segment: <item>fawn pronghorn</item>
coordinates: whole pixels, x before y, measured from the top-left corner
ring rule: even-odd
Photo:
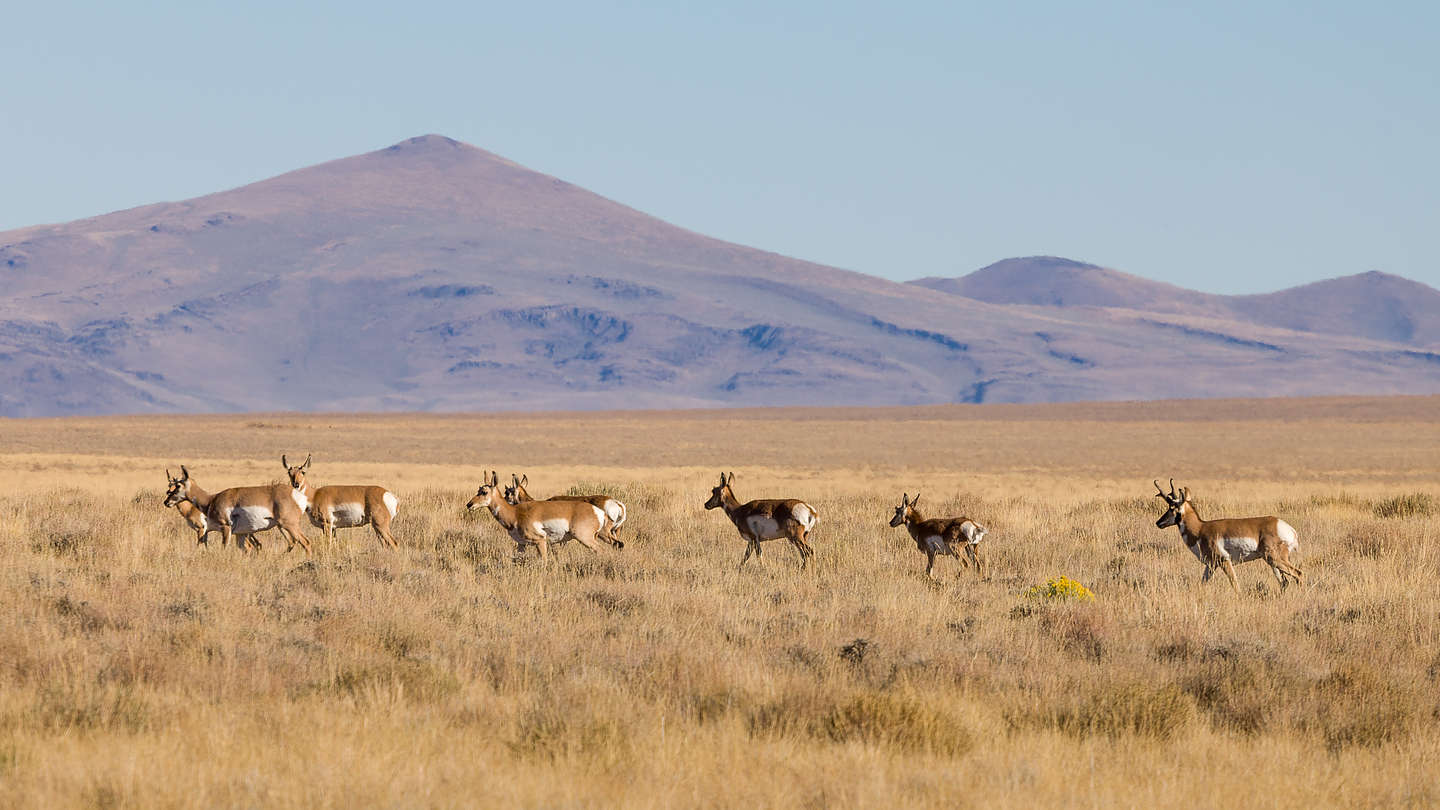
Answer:
[[[308,453],[305,463],[293,467],[289,465],[286,456],[282,454],[282,462],[292,487],[305,493],[308,503],[306,511],[312,525],[321,529],[327,541],[334,543],[336,529],[353,528],[370,525],[382,544],[394,548],[399,546],[390,533],[390,525],[398,511],[398,500],[394,494],[381,486],[353,485],[329,485],[316,488],[306,480],[305,472],[312,462]]]
[[[624,503],[613,497],[601,495],[558,495],[545,499],[551,501],[583,501],[599,507],[605,513],[606,519],[599,536],[619,549],[624,547],[624,543],[618,539],[617,532],[627,519],[628,513]],[[504,497],[507,502],[513,505],[534,500],[527,490],[528,476],[517,476],[512,473],[512,484],[504,489]]]
[[[312,549],[303,532],[303,516],[308,502],[304,491],[293,487],[287,483],[231,488],[209,495],[192,483],[187,468],[182,466],[182,478],[175,481],[164,503],[170,507],[188,501],[203,510],[211,531],[220,531],[223,546],[234,536],[238,549],[245,550],[247,539],[259,549],[261,545],[254,535],[269,528],[278,528],[281,534],[289,543],[288,552],[298,542],[309,556]]]
[[[535,545],[542,561],[549,561],[549,545],[562,543],[573,538],[592,551],[599,550],[596,540],[606,519],[604,511],[599,507],[584,501],[529,501],[512,505],[503,498],[497,472],[492,471],[467,505],[468,510],[488,509],[497,522],[508,532],[517,545],[517,552],[521,552],[526,545]]]
[[[807,542],[807,536],[817,523],[818,515],[815,509],[803,501],[792,499],[753,500],[742,504],[736,498],[731,487],[735,475],[731,473],[721,473],[719,485],[713,488],[711,496],[704,506],[706,510],[722,507],[748,545],[739,567],[744,566],[753,553],[758,559],[761,555],[761,542],[787,537],[800,554],[803,570],[814,553],[813,549]]]
[[[168,483],[167,494],[164,503],[167,507],[172,505],[196,534],[197,544],[208,545],[207,539],[208,534],[221,531],[219,525],[208,520],[204,509],[196,503],[209,503],[212,496],[197,485],[190,483],[190,490],[194,500],[172,500],[172,496],[182,489],[189,476],[188,471],[182,464],[182,478],[175,478],[167,468],[166,473]],[[258,539],[251,538],[258,545]]]
[[[1177,495],[1172,478],[1168,495],[1158,481],[1154,481],[1158,494],[1167,504],[1167,511],[1155,522],[1158,528],[1177,526],[1185,546],[1206,566],[1202,582],[1208,582],[1217,568],[1222,569],[1238,594],[1239,590],[1232,563],[1263,559],[1269,564],[1282,589],[1287,588],[1287,578],[1304,585],[1303,572],[1289,561],[1290,555],[1298,549],[1297,533],[1291,525],[1273,516],[1231,519],[1201,520],[1191,502],[1188,488],[1182,488]]]
[[[989,529],[969,518],[924,518],[916,508],[921,495],[912,500],[902,493],[902,503],[897,507],[889,525],[893,527],[905,526],[918,548],[927,555],[926,576],[934,579],[933,569],[937,554],[947,554],[954,557],[967,567],[973,562],[977,575],[984,576],[978,545]],[[955,544],[962,544],[966,557],[960,557],[954,549]]]

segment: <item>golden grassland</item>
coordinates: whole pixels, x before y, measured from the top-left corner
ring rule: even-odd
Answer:
[[[0,806],[89,807],[842,806],[1436,806],[1440,795],[1440,397],[1139,404],[472,416],[263,415],[0,421],[0,745]],[[197,545],[176,514],[161,507],[164,468],[184,463],[206,489],[279,479],[279,455],[312,452],[315,483],[384,483],[400,496],[399,551],[385,551],[367,530],[351,530],[307,560],[271,534],[259,555]],[[603,489],[630,504],[623,551],[563,546],[550,567],[512,561],[513,547],[488,515],[463,512],[485,469],[528,472],[535,494]],[[1281,593],[1262,562],[1239,566],[1240,596],[1219,577],[1206,586],[1174,530],[1158,531],[1151,478],[1173,476],[1193,490],[1203,516],[1279,514],[1298,529],[1308,586]],[[722,514],[701,509],[720,468],[736,470],[739,497],[805,497],[820,513],[813,570],[802,572],[789,545],[768,542],[763,560],[736,571],[744,546]],[[903,530],[885,526],[903,490],[934,512],[965,514],[989,525],[984,581],[944,558],[935,585],[921,578],[924,560]],[[1063,574],[1090,588],[1093,602],[1027,598],[1024,592]]]

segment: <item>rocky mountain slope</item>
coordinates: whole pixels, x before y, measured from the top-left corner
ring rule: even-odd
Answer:
[[[959,278],[922,278],[911,284],[991,303],[1052,307],[1107,307],[1210,317],[1320,334],[1361,337],[1440,349],[1440,291],[1401,277],[1374,271],[1310,284],[1266,294],[1239,296],[1215,295],[1150,280],[1090,264],[1055,257],[1041,256],[1006,259]]]
[[[1277,323],[1244,314],[1243,301],[1222,309],[1165,308],[1156,292],[1129,293],[1127,308],[1035,306],[1033,301],[994,303],[792,259],[698,235],[466,144],[432,135],[208,196],[0,234],[0,415],[233,410],[432,410],[617,408],[808,404],[887,404],[1440,391],[1440,356],[1425,349],[1432,312],[1419,302],[1408,327],[1375,315],[1361,333],[1326,329],[1306,318],[1306,288],[1262,305],[1292,314]]]

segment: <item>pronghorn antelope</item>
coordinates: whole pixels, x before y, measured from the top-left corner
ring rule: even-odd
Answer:
[[[627,519],[627,509],[624,503],[613,497],[601,495],[558,495],[545,499],[551,501],[582,501],[600,507],[605,514],[606,519],[599,536],[619,549],[624,547],[624,543],[618,539],[617,532]],[[507,502],[513,505],[534,500],[527,490],[528,476],[517,476],[512,473],[512,484],[504,489],[504,497]]]
[[[583,501],[530,501],[518,504],[509,504],[502,496],[497,472],[492,471],[466,506],[470,511],[486,508],[517,544],[517,552],[521,552],[527,544],[536,546],[542,561],[549,561],[549,545],[562,543],[573,538],[592,551],[598,550],[596,539],[606,518],[602,508]]]
[[[925,519],[916,508],[920,495],[912,500],[902,492],[902,503],[897,507],[889,524],[892,528],[904,525],[919,549],[927,555],[926,576],[935,579],[933,569],[937,554],[947,554],[954,557],[967,567],[973,562],[977,575],[984,576],[978,545],[989,529],[968,517]],[[963,544],[966,557],[960,557],[953,548],[957,543]]]
[[[261,545],[254,535],[269,528],[278,528],[289,543],[288,552],[298,542],[309,556],[312,548],[302,529],[304,508],[308,503],[305,493],[285,483],[225,489],[209,497],[191,481],[187,470],[182,466],[182,475],[165,500],[165,506],[174,506],[181,502],[189,502],[203,509],[211,531],[220,531],[223,546],[235,535],[237,548],[245,551],[247,539],[259,549]]]
[[[308,501],[306,512],[311,524],[320,529],[328,542],[334,542],[336,529],[353,528],[370,525],[381,543],[395,549],[398,545],[390,531],[391,522],[398,511],[398,500],[394,494],[381,486],[353,485],[329,485],[316,488],[306,480],[305,472],[312,462],[308,453],[305,462],[298,466],[291,467],[283,454],[282,461],[292,488],[303,491]]]
[[[753,553],[758,559],[761,555],[761,542],[787,537],[800,554],[803,570],[814,553],[813,548],[806,542],[808,534],[816,524],[818,515],[814,508],[801,500],[787,499],[754,500],[741,504],[736,498],[731,487],[735,475],[731,473],[721,473],[720,484],[712,489],[711,497],[704,505],[706,510],[722,507],[748,545],[740,563],[742,569]]]
[[[190,483],[190,490],[193,500],[172,499],[184,486],[189,477],[188,470],[181,464],[182,478],[174,478],[167,468],[166,472],[168,482],[167,495],[163,505],[168,507],[172,505],[196,534],[198,544],[208,545],[207,540],[208,534],[221,531],[219,525],[211,522],[206,516],[204,507],[196,504],[208,504],[212,496],[197,485]],[[259,545],[258,539],[251,539]]]
[[[1299,549],[1296,531],[1290,524],[1273,516],[1231,519],[1201,520],[1191,502],[1188,488],[1182,488],[1177,495],[1172,478],[1168,493],[1154,480],[1158,494],[1168,505],[1167,511],[1155,522],[1160,529],[1176,525],[1186,546],[1205,566],[1202,582],[1208,582],[1217,568],[1222,568],[1237,594],[1239,590],[1232,563],[1263,559],[1269,564],[1282,589],[1287,588],[1287,578],[1304,585],[1303,572],[1289,561],[1290,554]]]

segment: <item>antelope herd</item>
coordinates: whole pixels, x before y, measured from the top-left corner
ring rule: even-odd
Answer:
[[[385,487],[369,485],[329,485],[316,488],[306,477],[313,458],[293,466],[281,455],[287,480],[267,485],[236,487],[210,494],[193,481],[185,464],[178,479],[166,471],[168,487],[163,506],[174,507],[195,533],[198,544],[206,545],[210,534],[219,532],[223,546],[233,537],[239,550],[263,548],[258,535],[273,528],[287,541],[287,552],[299,544],[309,555],[313,549],[301,526],[305,519],[333,544],[336,529],[370,526],[384,547],[399,547],[389,528],[400,507],[397,497]],[[562,495],[536,501],[527,490],[528,476],[512,475],[511,484],[502,489],[497,471],[490,471],[467,506],[467,511],[487,510],[516,544],[517,555],[533,545],[542,561],[550,559],[550,547],[574,540],[594,552],[601,542],[623,549],[618,531],[628,518],[627,506],[617,498],[605,495]],[[1154,485],[1167,510],[1156,522],[1157,528],[1177,527],[1183,543],[1205,567],[1201,582],[1208,583],[1217,569],[1223,571],[1234,589],[1240,592],[1233,565],[1259,559],[1267,561],[1282,590],[1292,582],[1304,585],[1304,573],[1289,560],[1298,547],[1296,530],[1275,516],[1204,520],[1196,513],[1188,488],[1176,489],[1172,478],[1168,493],[1156,479]],[[734,473],[722,473],[703,508],[723,510],[747,545],[739,567],[762,555],[763,542],[784,538],[796,549],[803,570],[815,555],[809,539],[818,522],[818,510],[799,499],[758,499],[741,503],[733,492]],[[888,525],[905,528],[926,559],[924,574],[933,581],[937,556],[949,556],[984,577],[980,545],[990,529],[969,517],[924,517],[917,508],[921,497],[904,494]]]

